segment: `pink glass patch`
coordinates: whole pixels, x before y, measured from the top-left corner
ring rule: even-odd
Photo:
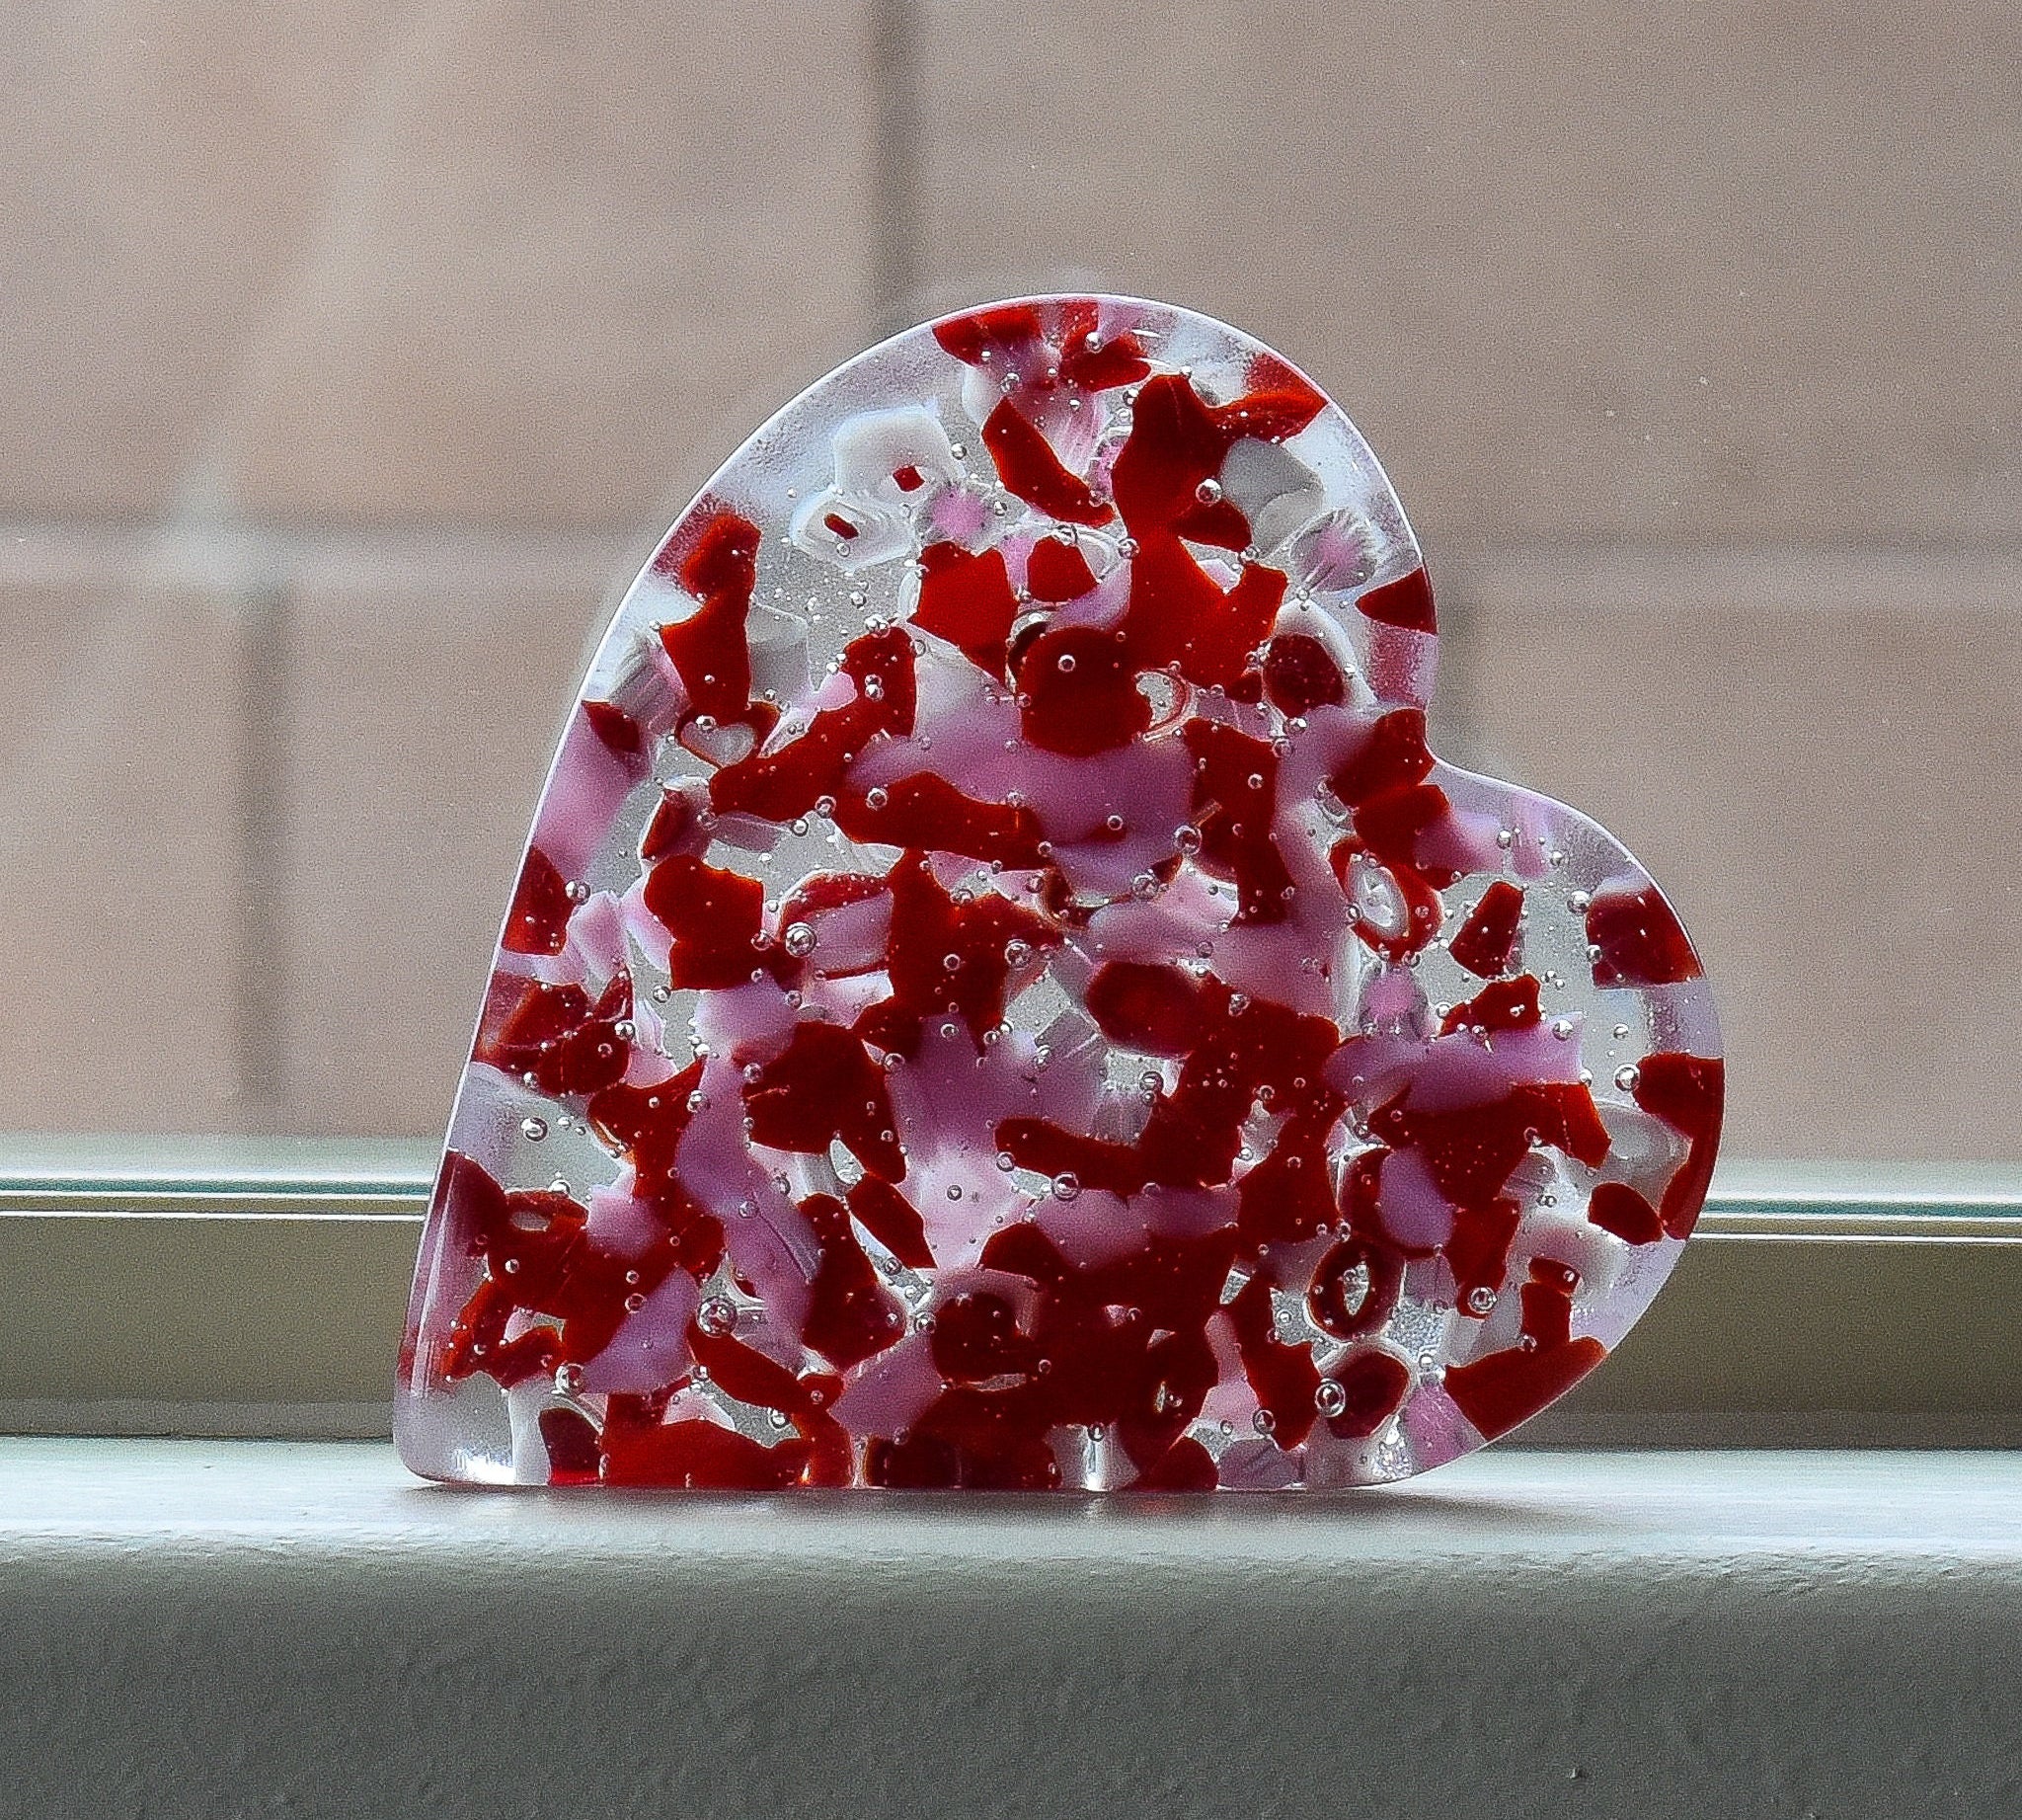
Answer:
[[[1365,442],[1312,381],[1256,341],[1192,311],[1119,297],[1013,301],[909,331],[848,361],[772,418],[684,513],[613,617],[560,745],[507,911],[422,1246],[399,1372],[396,1436],[411,1468],[441,1480],[775,1490],[793,1486],[1155,1490],[1332,1488],[1402,1479],[1522,1423],[1599,1364],[1660,1289],[1699,1215],[1719,1135],[1723,1080],[1715,1014],[1694,949],[1648,874],[1595,823],[1545,797],[1440,763],[1425,746],[1437,647],[1433,593],[1402,510]]]

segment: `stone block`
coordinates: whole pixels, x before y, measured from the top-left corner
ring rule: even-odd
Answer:
[[[240,1069],[247,900],[269,886],[249,873],[244,845],[242,741],[249,607],[222,574],[203,575],[123,542],[25,536],[10,540],[0,585],[0,928],[7,930],[7,1011],[0,1018],[0,1078],[8,1082],[0,1126],[20,1131],[135,1133],[244,1129],[259,1116],[261,1088]]]
[[[521,0],[429,15],[389,59],[372,112],[360,120],[340,195],[313,259],[297,271],[225,482],[254,514],[356,523],[446,521],[494,526],[661,526],[750,429],[863,340],[873,315],[870,273],[876,214],[867,5],[776,9],[745,0],[706,9],[622,4],[595,8]]]
[[[2000,1060],[2022,1019],[2022,973],[2013,964],[2013,930],[2022,909],[2022,567],[1999,561],[1942,563],[1803,555],[1702,561],[1682,557],[1504,564],[1456,585],[1467,605],[1462,644],[1443,679],[1474,764],[1546,790],[1594,816],[1629,845],[1674,899],[1714,977],[1729,1048],[1729,1150],[1757,1156],[1991,1159],[2022,1158],[2022,1086]]]
[[[1991,0],[1952,0],[1911,15],[1870,1],[1827,14],[1795,0],[1730,0],[1688,10],[1471,6],[1235,7],[1122,0],[1096,14],[1062,0],[1018,9],[924,0],[918,311],[1030,288],[1094,287],[1145,292],[1225,315],[1312,370],[1370,436],[1434,554],[1573,538],[1727,545],[1741,542],[2009,539],[2022,508],[2022,440],[1995,402],[2015,393],[2022,141],[2012,130],[2022,15]]]
[[[595,636],[609,614],[599,595],[623,585],[651,546],[459,550],[452,541],[407,556],[355,546],[306,559],[290,587],[286,635],[288,905],[280,1001],[286,1129],[304,1133],[437,1136],[446,1120],[540,785]]]
[[[216,0],[114,0],[91,6],[33,0],[10,9],[0,76],[0,338],[6,352],[7,407],[0,415],[0,517],[116,520],[156,517],[214,489],[292,297],[341,212],[351,136],[397,67],[390,0],[286,0],[252,8]]]

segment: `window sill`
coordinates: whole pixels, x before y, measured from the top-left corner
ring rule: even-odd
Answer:
[[[385,1445],[24,1440],[0,1441],[0,1621],[12,1730],[10,1802],[39,1815],[427,1814],[430,1820],[522,1813],[1128,1816],[1379,1811],[1387,1816],[1999,1813],[2022,1811],[2022,1778],[2007,1716],[2022,1620],[2022,1461],[2004,1454],[1545,1453],[1493,1450],[1405,1486],[1334,1499],[1179,1501],[821,1497],[747,1502],[441,1491],[408,1479]]]

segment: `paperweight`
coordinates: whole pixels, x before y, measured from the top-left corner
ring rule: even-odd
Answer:
[[[1692,945],[1649,875],[1594,822],[1543,796],[1441,763],[1426,745],[1437,646],[1433,590],[1399,502],[1354,425],[1305,375],[1256,340],[1190,310],[1116,296],[1049,296],[964,313],[901,334],[844,363],[760,428],[684,513],[618,608],[567,724],[511,894],[423,1240],[397,1381],[396,1437],[411,1468],[440,1480],[761,1491],[831,1487],[1192,1491],[1352,1487],[1408,1477],[1507,1433],[1597,1366],[1656,1295],[1695,1224],[1718,1143],[1723,1083],[1715,1011]],[[1581,677],[1542,713],[1579,735]]]

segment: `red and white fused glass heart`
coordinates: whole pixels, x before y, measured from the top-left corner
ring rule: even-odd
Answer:
[[[1723,1080],[1714,1011],[1693,948],[1652,881],[1604,830],[1552,800],[1438,762],[1424,739],[1437,648],[1432,591],[1399,503],[1350,420],[1281,356],[1199,313],[1120,297],[1043,297],[915,328],[848,361],[765,424],[681,517],[617,611],[567,726],[513,891],[422,1245],[399,1375],[396,1434],[411,1468],[446,1480],[760,1489],[825,1486],[1205,1490],[1349,1486],[1397,1479],[1453,1459],[1531,1416],[1599,1363],[1660,1288],[1697,1218],[1717,1147]]]

